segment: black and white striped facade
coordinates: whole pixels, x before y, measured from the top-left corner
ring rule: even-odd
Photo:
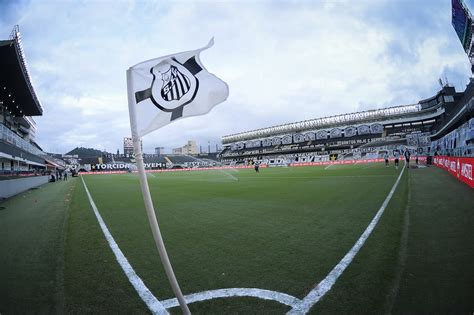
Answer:
[[[468,89],[462,93],[457,93],[453,87],[446,86],[433,97],[420,101],[416,104],[398,106],[321,118],[291,123],[229,135],[222,137],[223,150],[222,159],[231,158],[237,156],[250,158],[273,153],[272,151],[286,151],[283,153],[293,153],[303,151],[324,151],[328,152],[333,148],[337,149],[344,148],[355,148],[366,143],[383,139],[398,139],[406,144],[407,139],[413,143],[414,137],[406,135],[423,134],[423,137],[416,137],[416,139],[422,139],[420,143],[428,147],[430,142],[430,136],[436,133],[442,123],[457,105],[461,99],[465,99]],[[469,88],[474,91],[474,87]]]

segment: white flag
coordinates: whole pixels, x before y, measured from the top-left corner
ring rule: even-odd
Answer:
[[[132,129],[136,130],[139,138],[149,133],[178,119],[191,116],[202,115],[208,112],[216,105],[226,100],[229,93],[228,87],[226,83],[207,71],[201,62],[199,56],[202,51],[211,47],[214,43],[212,38],[208,45],[200,49],[168,55],[140,63],[130,68],[127,81],[129,97],[129,111],[135,110],[136,129],[133,125],[133,119],[131,119]]]

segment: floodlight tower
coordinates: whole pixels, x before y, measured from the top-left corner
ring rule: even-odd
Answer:
[[[464,50],[468,57],[471,65],[471,71],[474,76],[474,52],[473,37],[474,25],[472,16],[468,8],[464,3],[463,0],[452,0],[452,24],[464,49]]]

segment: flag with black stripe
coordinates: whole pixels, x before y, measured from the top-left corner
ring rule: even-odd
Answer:
[[[129,97],[129,103],[134,102],[128,109],[135,112],[138,135],[140,137],[175,120],[190,116],[202,115],[210,111],[213,107],[227,99],[229,91],[226,83],[206,70],[199,58],[201,52],[211,47],[214,43],[212,38],[208,45],[200,49],[165,56],[139,63],[128,70],[127,81]]]

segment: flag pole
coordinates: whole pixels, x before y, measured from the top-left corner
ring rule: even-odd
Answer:
[[[140,184],[147,214],[150,225],[157,249],[159,253],[161,261],[173,291],[178,300],[183,313],[186,315],[191,314],[187,305],[176,278],[173,270],[163,241],[153,205],[146,175],[144,165],[140,141],[138,134],[135,107],[134,94],[132,80],[131,69],[127,69],[127,84],[128,102],[131,128],[133,143],[135,157],[139,176]]]

